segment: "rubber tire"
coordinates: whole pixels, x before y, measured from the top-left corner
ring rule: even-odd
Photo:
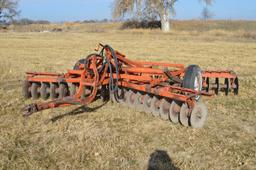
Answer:
[[[183,103],[181,107],[180,113],[179,116],[179,120],[182,125],[186,127],[190,126],[189,125],[189,109],[187,105],[188,104]]]
[[[203,127],[203,126],[205,123],[207,119],[208,115],[207,107],[206,107],[204,103],[201,102],[197,102],[194,107],[192,111],[190,117],[190,121],[189,119],[191,127],[195,128],[199,128]],[[200,117],[197,115],[200,114]]]
[[[73,70],[79,70],[79,65],[82,64],[86,64],[86,61],[90,59],[90,57],[95,56],[93,55],[101,56],[99,54],[93,53],[91,54],[90,54],[85,58],[83,58],[77,61],[73,67]]]
[[[81,59],[77,61],[73,67],[73,70],[79,70],[79,66],[80,64],[84,64],[86,60],[87,59]]]
[[[25,99],[27,99],[31,98],[31,92],[30,87],[31,89],[31,83],[28,81],[26,79],[23,83],[22,88],[22,94]]]
[[[202,88],[202,72],[199,66],[197,65],[189,65],[186,69],[182,84],[182,87],[194,90],[195,88],[194,89],[195,78],[198,77],[200,78],[201,83],[199,89],[201,92]],[[201,96],[200,95],[195,97],[196,101],[198,101],[199,100]]]
[[[38,83],[34,83],[36,82],[32,83],[31,90],[32,99],[35,100],[39,98],[40,96],[39,90],[40,86],[40,84]]]
[[[49,95],[48,91],[50,87],[51,86],[47,83],[43,83],[45,82],[41,83],[40,94],[40,95],[43,100],[47,100],[49,98],[50,94]]]
[[[169,117],[170,121],[174,123],[178,123],[179,122],[179,118],[181,106],[180,102],[176,101],[172,101],[169,112]],[[178,112],[177,110],[178,108]]]

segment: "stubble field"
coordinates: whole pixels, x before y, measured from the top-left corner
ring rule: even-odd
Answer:
[[[176,169],[256,169],[256,74],[256,39],[249,37],[237,36],[237,32],[220,31],[198,32],[175,31],[165,34],[155,30],[128,30],[108,29],[103,31],[70,31],[58,33],[12,32],[0,33],[0,169],[148,169],[155,164],[163,168]],[[110,45],[114,48],[122,52],[132,59],[151,61],[158,61],[200,65],[202,69],[232,69],[239,75],[241,88],[238,96],[231,95],[227,97],[223,95],[211,98],[203,98],[208,107],[209,115],[207,122],[202,129],[195,129],[182,127],[133,109],[109,102],[105,105],[100,100],[88,106],[92,109],[79,110],[71,112],[78,107],[63,108],[45,111],[37,113],[28,118],[22,117],[20,110],[24,105],[33,102],[24,100],[21,95],[21,82],[26,71],[52,71],[63,72],[68,68],[72,68],[74,63],[79,59],[92,52],[99,42]]]

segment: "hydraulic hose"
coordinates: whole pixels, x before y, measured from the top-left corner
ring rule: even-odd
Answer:
[[[113,66],[110,61],[107,57],[104,57],[104,58],[108,64],[110,76],[109,87],[109,93],[111,94],[113,93],[116,99],[117,97],[118,99],[118,88],[119,74],[118,61],[115,51],[112,47],[108,45],[104,45],[100,53],[101,56],[104,56],[104,51],[105,49],[109,49],[114,60],[115,64],[115,68],[113,68]],[[114,81],[113,76],[113,69],[115,69],[116,73],[116,78]]]

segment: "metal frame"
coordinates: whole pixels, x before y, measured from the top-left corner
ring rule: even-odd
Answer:
[[[74,84],[78,85],[78,89],[76,93],[62,98],[55,99],[51,101],[31,104],[23,108],[24,116],[32,115],[32,113],[51,108],[75,105],[73,104],[85,105],[89,104],[95,100],[99,90],[102,86],[106,86],[114,80],[115,84],[122,88],[134,90],[145,94],[149,94],[172,100],[179,101],[188,105],[190,113],[196,103],[195,95],[210,96],[214,95],[210,91],[215,90],[215,93],[222,89],[226,92],[233,90],[238,93],[238,79],[236,74],[232,71],[202,71],[203,83],[203,90],[199,92],[192,89],[182,88],[182,80],[186,71],[186,67],[182,64],[136,61],[130,60],[124,55],[117,51],[113,51],[110,47],[99,44],[98,51],[101,47],[104,52],[104,59],[98,54],[93,54],[88,58],[86,59],[86,63],[78,63],[78,69],[67,70],[67,73],[63,74],[43,72],[27,72],[25,82],[30,85],[25,87],[27,91],[31,93],[31,84],[35,83],[62,84]],[[84,98],[82,97],[85,89],[89,87],[91,89],[90,94]],[[225,79],[226,83],[222,84],[219,83],[219,79]],[[216,79],[215,83],[210,83],[210,78]],[[112,74],[110,73],[109,68],[110,64],[113,70]],[[115,61],[115,56],[117,60],[117,64]]]

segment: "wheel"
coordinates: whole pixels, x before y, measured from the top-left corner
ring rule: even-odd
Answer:
[[[87,59],[81,59],[77,61],[73,67],[73,70],[79,70],[80,68],[78,67],[82,64],[85,64],[86,60]]]
[[[40,94],[39,92],[40,84],[38,83],[34,83],[36,82],[32,83],[31,90],[32,99],[34,99],[34,100],[39,98]]]
[[[58,85],[55,83],[51,83],[50,86],[50,97],[52,100],[57,98],[58,96],[57,89],[58,91]]]
[[[143,105],[143,110],[147,113],[151,113],[151,109],[150,109],[152,97],[147,94],[144,96]]]
[[[91,54],[87,56],[87,57],[76,62],[73,68],[73,70],[86,70],[89,74],[89,79],[93,80],[92,81],[92,82],[86,85],[83,85],[80,84],[78,88],[78,92],[77,93],[73,93],[76,91],[72,91],[71,95],[72,94],[77,94],[80,99],[81,99],[80,103],[86,105],[84,104],[88,104],[92,102],[96,99],[97,94],[99,90],[97,89],[100,88],[96,85],[99,83],[99,77],[100,79],[99,72],[101,72],[104,67],[103,62],[103,56],[102,56],[98,54]],[[107,71],[106,69],[103,71]],[[84,87],[82,88],[81,86],[82,86]],[[105,96],[103,97],[102,95],[103,99]]]
[[[130,92],[127,96],[127,102],[129,107],[134,108],[135,104],[135,101],[136,93],[131,90],[130,91]]]
[[[239,81],[237,77],[236,77],[234,81],[235,86],[234,90],[234,94],[237,95],[238,95],[239,87]]]
[[[68,94],[68,88],[67,84],[61,83],[60,82],[58,90],[59,96],[57,97],[62,98],[63,98],[67,96]]]
[[[44,82],[41,84],[40,95],[43,100],[47,100],[49,97],[50,96],[49,91],[50,85],[48,83],[44,83]]]
[[[189,125],[189,109],[187,104],[185,103],[183,103],[181,109],[180,108],[179,120],[182,125],[186,127],[190,126]]]
[[[84,69],[84,66],[85,68],[87,63],[88,65],[88,62],[91,58],[96,57],[97,59],[97,64],[96,62],[97,68],[101,66],[103,63],[103,59],[101,55],[97,54],[91,54],[89,55],[85,58],[78,60],[73,67],[73,70],[77,70]],[[85,65],[83,66],[81,68],[81,65]]]
[[[154,96],[151,101],[150,106],[150,108],[152,115],[156,117],[160,116],[160,102],[159,98],[158,98],[155,96]]]
[[[225,78],[225,95],[227,96],[229,93],[229,87],[230,87],[229,83],[229,79],[227,78]]]
[[[181,103],[177,101],[172,101],[169,111],[169,119],[174,123],[178,123],[179,121],[179,116],[181,109]]]
[[[162,99],[160,103],[160,118],[164,120],[169,120],[169,115],[170,107],[171,105],[169,101],[165,99]]]
[[[182,84],[182,87],[187,88],[194,90],[198,92],[201,92],[202,88],[202,72],[199,66],[195,65],[191,65],[187,67],[185,73]],[[200,95],[196,95],[195,98],[195,100],[199,100],[201,96]]]
[[[29,99],[31,96],[31,83],[29,81],[25,80],[23,83],[22,90],[22,94],[25,99]]]
[[[98,66],[99,67],[103,66],[101,65],[103,61],[103,57],[97,54],[92,54],[88,56],[87,56],[84,63],[80,60],[75,64],[74,69],[74,70],[78,69],[82,69],[86,70],[89,74],[88,75],[88,79],[92,80],[90,81],[92,82],[88,83],[85,85],[80,84],[77,92],[78,96],[81,100],[80,99],[80,104],[85,105],[90,103],[94,101],[97,95],[98,89],[99,88],[97,85],[99,82],[99,78],[100,78],[98,70]]]
[[[208,114],[207,109],[207,108],[204,103],[200,102],[197,102],[194,107],[191,113],[190,118],[190,123],[191,127],[195,128],[199,128],[203,127],[203,126],[205,123],[207,119]]]
[[[143,101],[144,95],[143,95],[139,92],[137,92],[135,96],[135,104],[134,102],[135,107],[139,110],[143,110]]]

